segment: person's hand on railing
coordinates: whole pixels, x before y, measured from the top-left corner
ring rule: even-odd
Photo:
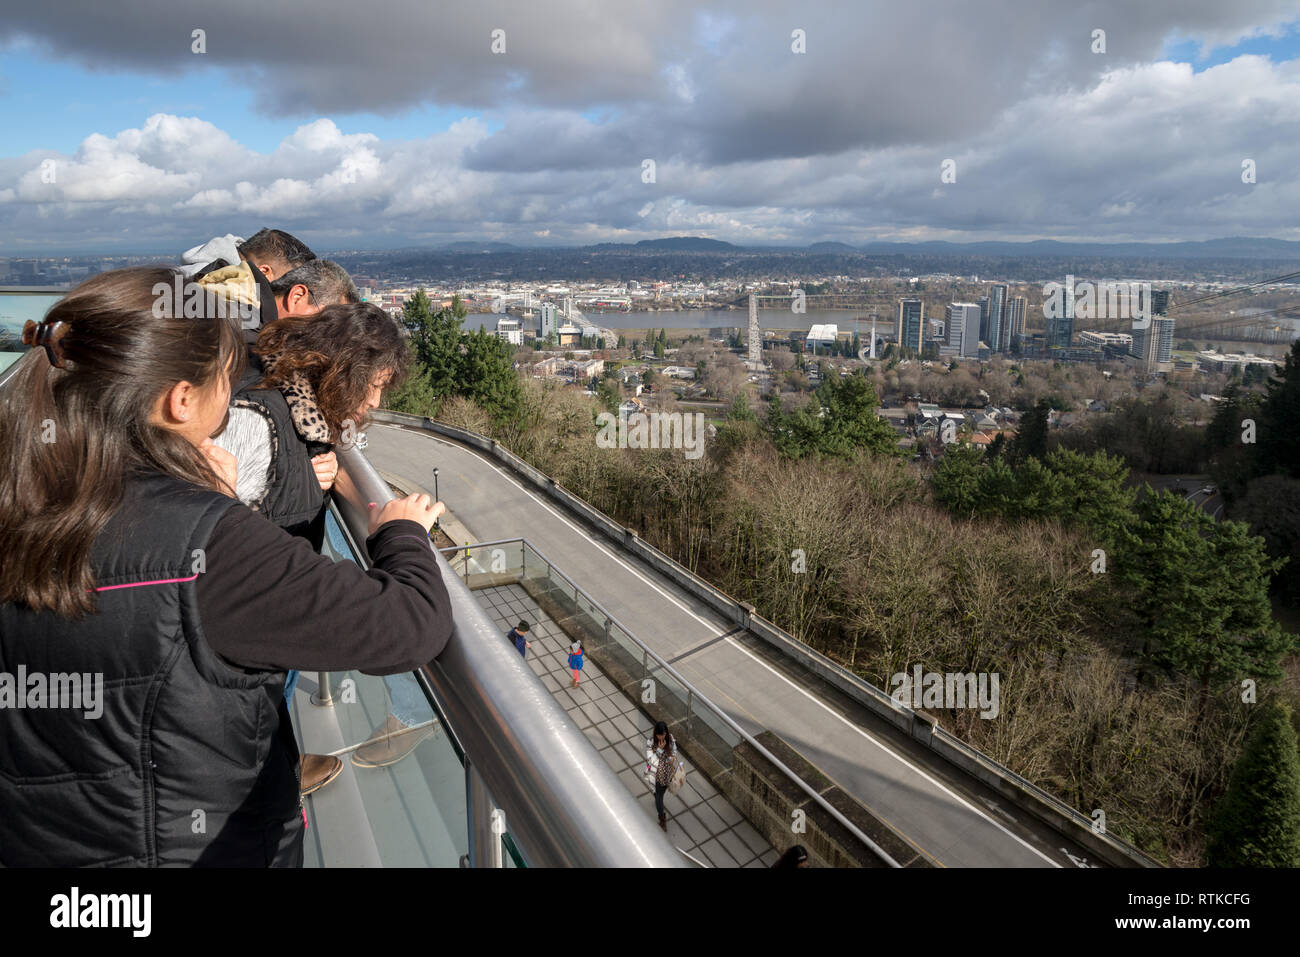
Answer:
[[[311,461],[317,479],[322,491],[329,491],[333,486],[338,470],[337,455],[332,451],[312,457]]]
[[[443,502],[433,502],[428,494],[414,493],[404,498],[391,500],[380,507],[375,503],[369,503],[370,515],[369,534],[373,535],[379,527],[388,522],[405,519],[416,521],[429,532],[436,520],[446,511]]]

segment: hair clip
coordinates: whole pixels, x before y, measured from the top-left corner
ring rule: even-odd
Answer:
[[[49,322],[28,320],[23,327],[22,342],[33,347],[40,346],[45,348],[49,362],[53,366],[61,369],[66,368],[60,341],[70,330],[70,326],[62,321]]]

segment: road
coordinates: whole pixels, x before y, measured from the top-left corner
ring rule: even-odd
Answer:
[[[1224,500],[1209,476],[1201,475],[1152,475],[1141,477],[1157,491],[1168,490],[1183,494],[1193,503],[1217,520],[1223,518]]]

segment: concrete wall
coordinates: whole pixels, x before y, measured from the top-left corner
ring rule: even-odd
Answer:
[[[752,605],[738,601],[713,586],[578,497],[489,438],[418,416],[381,411],[374,413],[374,420],[409,427],[421,428],[479,450],[507,466],[567,508],[569,512],[715,610],[725,618],[804,666],[822,679],[955,766],[981,780],[1011,802],[1090,851],[1113,867],[1160,867],[1157,861],[1113,835],[1096,833],[1088,817],[936,726],[934,719],[892,700],[886,693],[812,649],[756,613]]]

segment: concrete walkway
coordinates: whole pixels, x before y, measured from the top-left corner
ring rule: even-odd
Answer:
[[[530,666],[640,803],[650,820],[656,819],[653,794],[642,780],[646,745],[653,724],[588,658],[578,688],[572,688],[572,675],[567,666],[569,640],[519,584],[475,590],[474,594],[505,635],[520,619],[529,622],[531,647],[526,657]],[[669,838],[678,848],[709,867],[769,867],[779,856],[766,841],[690,762],[686,760],[687,780],[678,794],[665,793]]]

